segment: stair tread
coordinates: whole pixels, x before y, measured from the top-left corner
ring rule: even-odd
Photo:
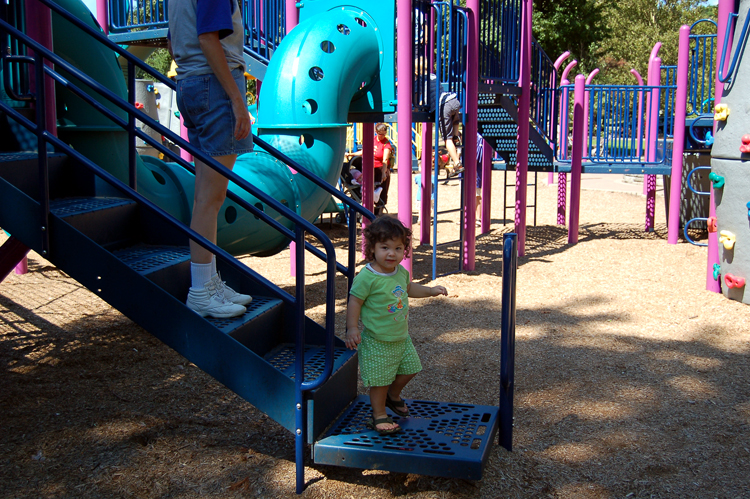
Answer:
[[[295,356],[295,346],[292,344],[281,344],[265,356],[266,360],[280,371],[291,379],[295,379],[295,368],[294,364]],[[322,373],[325,366],[325,346],[319,346],[309,345],[305,347],[304,356],[304,363],[305,367],[304,372],[305,382],[314,380]],[[345,348],[334,348],[334,360],[333,373],[350,358],[356,353],[354,350],[349,350]]]
[[[61,218],[99,210],[107,209],[130,204],[134,204],[134,201],[125,198],[103,197],[76,197],[72,198],[66,198],[50,200],[50,212]]]
[[[405,399],[411,415],[407,418],[400,418],[387,411],[402,428],[400,433],[383,436],[372,430],[366,428],[365,423],[371,416],[369,397],[360,394],[314,446],[314,459],[316,463],[359,468],[374,468],[400,472],[468,479],[479,479],[493,443],[499,424],[499,407]]]

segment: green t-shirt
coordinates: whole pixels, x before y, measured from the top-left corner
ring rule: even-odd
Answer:
[[[392,274],[382,274],[375,271],[368,265],[355,277],[349,294],[364,301],[361,311],[361,319],[364,325],[366,333],[377,340],[390,342],[405,340],[408,336],[408,296],[409,272],[400,264]]]

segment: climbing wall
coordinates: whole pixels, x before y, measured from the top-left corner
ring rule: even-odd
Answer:
[[[723,84],[721,101],[716,110],[717,131],[711,159],[712,173],[708,176],[713,185],[716,205],[715,228],[709,220],[709,230],[717,230],[719,234],[719,264],[714,266],[714,278],[721,281],[722,293],[728,298],[750,304],[750,296],[746,283],[750,278],[750,102],[747,98],[747,90],[750,83],[750,60],[742,60],[744,41],[739,34],[746,21],[750,7],[750,0],[741,0],[733,45],[727,56],[734,56],[739,47],[740,52],[730,80]],[[719,40],[720,47],[724,40]]]

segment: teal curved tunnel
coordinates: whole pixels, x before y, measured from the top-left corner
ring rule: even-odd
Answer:
[[[333,186],[337,182],[344,156],[348,109],[351,101],[366,94],[382,65],[379,35],[375,22],[359,9],[340,6],[309,18],[289,33],[276,50],[266,73],[257,125],[258,136]],[[74,147],[122,180],[127,180],[127,134],[65,88],[58,85],[58,110],[63,121],[61,132]],[[250,183],[310,221],[314,221],[327,205],[330,195],[256,146],[255,151],[238,157],[234,171]],[[177,165],[144,156],[138,160],[138,191],[184,223],[189,223],[193,204],[194,176]],[[290,241],[237,204],[228,200],[220,210],[217,244],[232,254],[272,254],[285,248]],[[102,47],[97,53],[86,36],[62,19],[54,19],[55,50],[121,97],[126,98],[126,91],[119,65],[112,52]],[[285,225],[291,225],[286,219],[234,184],[228,187],[251,204],[262,209]],[[66,0],[60,4],[91,24],[91,17],[79,0]],[[102,193],[111,194],[107,186],[101,186]],[[108,108],[113,106],[99,98]]]

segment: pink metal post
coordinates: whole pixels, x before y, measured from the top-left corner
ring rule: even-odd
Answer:
[[[285,0],[285,5],[286,21],[285,26],[287,35],[298,24],[299,20],[299,13],[296,0]]]
[[[578,241],[581,182],[583,145],[584,138],[584,127],[585,123],[584,116],[585,82],[584,75],[578,74],[575,79],[574,101],[573,136],[572,158],[571,171],[571,193],[568,244],[576,244]]]
[[[683,157],[685,141],[685,131],[687,96],[689,61],[689,42],[690,28],[687,24],[680,28],[679,37],[676,83],[674,129],[672,165],[668,229],[668,244],[674,244],[678,243],[683,165]]]
[[[726,30],[728,21],[730,14],[735,13],[734,4],[734,0],[719,0],[718,5],[717,32],[717,41],[715,81],[715,106],[720,103],[723,91],[723,85],[718,78],[723,45],[723,41],[727,35]],[[706,286],[706,290],[718,293],[721,293],[721,283],[717,280],[713,280],[713,264],[720,264],[719,253],[718,232],[709,232],[708,236]],[[711,183],[709,183],[710,198],[709,203],[709,217],[716,217],[715,193]],[[731,57],[725,57],[725,65],[721,74],[726,74],[730,61]],[[733,28],[730,26],[729,40],[733,40]],[[713,129],[714,136],[716,132],[717,122],[714,120]],[[731,42],[727,47],[731,51]]]
[[[398,217],[405,227],[412,229],[412,172],[411,143],[412,109],[413,65],[413,37],[406,36],[397,36],[397,78],[398,82],[397,91],[397,98],[398,147],[397,155],[398,169]],[[411,33],[413,8],[412,10],[411,0],[397,0],[397,10],[400,14],[397,19],[397,32],[403,34]],[[401,264],[411,273],[412,267],[411,258],[405,258]]]
[[[564,61],[571,55],[569,51],[566,51],[558,57],[554,64],[555,71],[559,72],[561,66]],[[549,171],[548,176],[548,185],[554,184],[554,173]],[[554,98],[552,101],[552,116],[556,115],[555,114],[555,110],[557,103]],[[561,136],[558,133],[558,144]],[[553,81],[553,87],[558,81]]]
[[[99,24],[105,35],[109,34],[109,25],[108,14],[108,0],[96,0],[96,7],[97,13],[96,17]]]
[[[468,18],[467,74],[466,97],[466,108],[467,116],[465,121],[466,125],[464,135],[463,164],[465,169],[463,186],[465,194],[464,219],[463,264],[464,270],[475,270],[476,221],[476,213],[477,139],[478,86],[479,74],[479,32],[477,24],[479,17],[479,0],[467,0]]]
[[[27,34],[43,46],[51,51],[54,51],[52,33],[51,12],[49,8],[37,1],[26,2]],[[44,85],[45,114],[46,128],[52,135],[57,136],[56,102],[54,81],[46,78],[46,82],[35,82],[35,73],[32,69],[30,73],[31,92],[36,92],[38,87]],[[52,68],[53,64],[49,61],[44,62],[48,67]],[[33,51],[30,51],[30,55],[33,56]]]
[[[638,107],[636,140],[637,154],[638,158],[640,158],[642,154],[642,126],[643,104],[643,92],[642,90],[638,92]],[[643,87],[644,83],[642,78],[638,71],[634,69],[631,69],[630,72],[634,75],[638,82],[638,86]]]
[[[660,92],[659,88],[654,88],[649,91],[650,97],[649,117],[648,124],[648,141],[647,158],[649,162],[655,163],[657,159],[658,131]],[[656,179],[655,175],[645,175],[646,196],[647,200],[646,209],[645,231],[650,232],[654,227],[655,211]],[[651,88],[660,86],[661,72],[661,60],[658,56],[650,61],[649,66],[648,84]]]
[[[515,218],[515,230],[518,235],[518,256],[523,257],[525,253],[526,227],[527,195],[527,185],[529,138],[531,59],[531,32],[533,8],[531,0],[522,0],[522,21],[520,47],[520,65],[519,86],[521,91],[518,108],[518,129],[517,152]]]

